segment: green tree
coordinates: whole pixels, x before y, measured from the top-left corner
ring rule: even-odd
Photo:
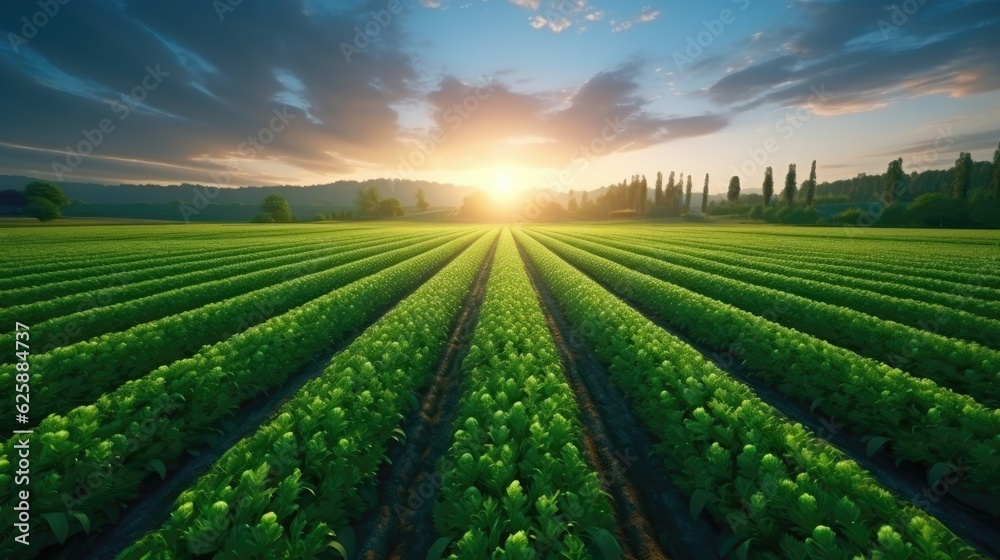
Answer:
[[[786,176],[785,185],[782,196],[788,206],[793,206],[797,190],[796,165],[793,163],[789,165],[789,169]]]
[[[378,205],[378,215],[382,217],[396,217],[404,215],[404,211],[399,200],[393,196],[380,201]]]
[[[709,174],[706,174],[704,183],[701,210],[702,214],[705,214],[707,212],[709,192]]]
[[[359,217],[368,218],[377,217],[381,200],[381,197],[376,187],[373,186],[366,189],[359,189],[356,198],[356,204],[358,208]]]
[[[45,197],[29,197],[27,206],[24,208],[27,215],[35,218],[42,222],[46,222],[51,221],[61,216],[59,207]]]
[[[773,170],[770,166],[766,168],[762,187],[763,191],[763,204],[765,207],[770,205],[770,202],[773,196],[774,190]]]
[[[959,157],[956,162],[953,174],[953,197],[963,201],[967,200],[971,184],[972,165],[973,161],[969,152],[961,152]]]
[[[416,205],[419,210],[424,211],[428,210],[430,206],[425,197],[425,194],[423,188],[418,188],[416,195]]]
[[[995,200],[1000,200],[1000,143],[994,154],[992,166],[992,177],[990,191],[991,198]]]
[[[658,171],[656,176],[654,196],[654,205],[661,205],[663,201],[663,173]],[[998,153],[1000,153],[1000,149],[998,149]]]
[[[810,175],[806,187],[806,206],[812,206],[814,201],[816,185],[816,160],[813,160],[811,167]]]
[[[739,199],[740,193],[740,180],[738,176],[734,176],[730,179],[727,195],[727,199],[731,202],[735,202]]]
[[[34,181],[25,186],[23,193],[27,199],[38,198],[46,199],[58,209],[62,209],[70,205],[70,201],[59,187],[53,184],[40,181]]]
[[[901,182],[904,175],[902,167],[903,158],[899,158],[890,162],[883,180],[882,190],[883,200],[889,205],[893,205],[897,200],[897,193]]]
[[[287,201],[279,195],[274,194],[266,197],[261,206],[261,211],[271,217],[275,222],[286,223],[292,221],[292,211]]]
[[[692,180],[689,174],[687,178],[686,190],[686,194],[684,208],[685,212],[689,212],[691,207],[692,191]]]

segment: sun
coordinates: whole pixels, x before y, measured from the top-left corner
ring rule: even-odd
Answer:
[[[504,200],[508,200],[513,197],[516,187],[516,183],[514,175],[509,169],[502,169],[495,172],[494,193],[497,198]]]

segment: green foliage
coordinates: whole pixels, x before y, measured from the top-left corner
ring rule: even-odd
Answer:
[[[419,188],[416,193],[416,205],[419,210],[424,211],[429,210],[430,206],[429,202],[426,200],[425,195],[423,188]]]
[[[48,222],[60,217],[61,215],[59,207],[48,199],[40,197],[29,197],[25,211],[26,215],[33,217],[42,222]]]
[[[684,290],[535,233],[517,235],[574,327],[609,369],[614,383],[631,399],[637,413],[661,440],[657,450],[672,467],[672,479],[689,494],[708,493],[702,504],[706,512],[740,537],[748,558],[807,558],[810,552],[836,558],[868,557],[884,526],[891,524],[900,528],[891,545],[914,558],[926,542],[934,543],[948,557],[972,558],[976,554],[934,519],[912,505],[900,503],[859,466],[800,426],[783,418],[747,388],[706,360],[700,353],[658,327],[586,276],[584,272],[687,331],[694,338],[717,348],[739,348],[740,356],[755,373],[768,372],[766,382],[782,387],[787,378],[799,379],[789,391],[807,398],[817,392],[830,393],[830,383],[844,384],[843,375],[854,375],[867,366],[823,364],[838,352],[831,348],[817,359],[803,357],[820,345],[789,329],[783,329],[688,290]],[[836,418],[884,415],[888,419],[901,406],[867,401],[907,399],[913,394],[898,385],[904,376],[882,370],[875,377],[851,382],[852,395],[837,406],[854,412]],[[990,442],[989,414],[977,409],[975,419],[963,427],[977,431],[976,442]],[[957,411],[951,404],[944,416],[954,419],[963,418],[968,400],[960,400]],[[894,432],[929,426],[926,420],[901,427],[892,421]],[[869,383],[892,385],[890,390],[869,389]],[[933,444],[937,439],[926,434],[922,442]]]
[[[469,353],[462,363],[463,376],[468,378],[470,389],[461,400],[450,449],[442,459],[443,484],[434,517],[440,534],[451,537],[455,554],[475,548],[484,559],[511,550],[511,542],[522,543],[535,552],[528,539],[555,553],[573,549],[588,529],[611,528],[610,509],[596,473],[586,462],[576,400],[563,375],[557,350],[509,230],[501,236]],[[482,536],[474,545],[462,538],[470,533]]]
[[[972,175],[973,161],[970,152],[961,152],[957,160],[953,169],[953,197],[961,201],[967,201],[972,182]]]
[[[806,191],[805,204],[808,207],[813,205],[815,196],[817,175],[816,177],[816,160],[813,160],[809,178],[804,186]]]
[[[765,169],[765,173],[762,188],[765,207],[769,206],[774,192],[773,170],[771,166],[769,166]]]
[[[380,217],[398,217],[404,215],[404,211],[399,200],[394,197],[388,197],[390,198],[383,199],[379,202],[377,214]]]
[[[786,175],[784,188],[782,192],[782,199],[787,206],[793,206],[797,192],[796,164],[793,163],[788,165],[790,166]]]
[[[293,221],[293,217],[291,209],[289,205],[285,199],[279,195],[274,194],[266,197],[261,206],[261,211],[271,217],[274,222],[281,223],[285,223]]]
[[[264,224],[275,223],[275,219],[269,214],[265,212],[261,212],[255,216],[251,221],[251,223]]]
[[[338,536],[368,507],[360,491],[374,480],[389,444],[398,433],[399,419],[409,410],[412,394],[428,382],[447,344],[450,329],[496,235],[479,231],[424,254],[396,269],[413,285],[419,285],[429,273],[478,237],[474,244],[379,320],[333,358],[321,375],[300,389],[276,416],[228,451],[175,504],[174,512],[162,527],[140,539],[118,557],[123,560],[149,557],[187,557],[195,553],[231,558],[246,558],[247,532],[275,520],[282,529],[254,548],[255,558],[315,558],[328,543],[331,530]],[[307,327],[329,341],[324,329],[313,323]],[[285,356],[275,352],[273,360],[284,361]],[[359,314],[362,310],[346,311],[341,313]]]
[[[763,220],[764,211],[764,207],[759,205],[754,207],[749,211],[748,217],[753,220]]]
[[[738,176],[733,176],[730,180],[728,189],[727,194],[727,200],[732,203],[737,201],[740,196],[740,180]]]
[[[903,192],[903,180],[905,177],[902,166],[903,161],[901,157],[891,161],[888,165],[887,171],[883,178],[882,193],[882,198],[885,203],[891,205],[895,203],[898,199],[898,195]]]
[[[48,201],[59,209],[69,206],[71,202],[65,195],[59,187],[48,182],[34,181],[25,186],[23,193],[25,197],[29,200],[40,198]]]
[[[1000,200],[1000,143],[994,153],[992,164],[992,173],[989,190],[990,196],[993,200]]]

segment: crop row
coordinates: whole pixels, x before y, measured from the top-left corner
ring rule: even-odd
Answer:
[[[262,246],[261,239],[253,237],[233,237],[231,230],[227,236],[207,240],[173,228],[169,232],[165,232],[153,240],[129,239],[125,242],[116,242],[96,245],[88,243],[86,235],[78,237],[74,235],[72,244],[67,244],[64,233],[61,239],[62,244],[72,248],[72,254],[61,256],[50,253],[50,248],[45,247],[45,255],[57,258],[57,262],[28,260],[11,264],[10,268],[0,275],[0,289],[8,289],[37,284],[43,276],[50,282],[70,280],[88,276],[129,272],[137,268],[173,264],[183,264],[192,261],[244,254]],[[341,236],[320,236],[300,232],[292,236],[267,236],[265,246],[277,248],[333,241]],[[25,250],[33,250],[35,258],[39,249],[38,237],[33,237],[24,244]],[[345,232],[345,235],[353,235],[357,232]]]
[[[914,375],[931,379],[943,386],[971,396],[981,403],[993,407],[1000,405],[1000,387],[995,380],[1000,366],[1000,352],[972,343],[943,336],[897,323],[880,319],[854,310],[811,300],[803,297],[663,261],[661,250],[604,240],[601,244],[549,232],[552,237],[640,272],[717,300],[904,370]]]
[[[595,235],[590,237],[598,239],[607,239],[655,249],[680,256],[703,261],[707,260],[777,274],[791,278],[798,278],[900,298],[941,305],[992,319],[1000,319],[1000,291],[983,288],[978,290],[990,292],[994,299],[984,300],[971,295],[972,287],[960,288],[947,292],[926,289],[895,282],[876,281],[859,278],[852,274],[823,272],[799,266],[794,266],[786,259],[738,255],[719,250],[710,250],[703,248],[687,248],[675,243],[665,244],[648,240],[639,240],[630,236],[609,236]]]
[[[302,275],[309,270],[293,265],[259,273],[267,278],[266,288],[246,292],[257,280],[236,277],[222,282],[226,293],[238,293],[242,295],[92,339],[31,356],[32,423],[48,414],[91,402],[102,393],[154,368],[191,355],[204,345],[214,343],[371,274],[424,252],[457,235],[453,234],[415,244],[399,241],[400,248],[376,246],[343,254],[334,262],[326,263],[320,272]],[[184,302],[189,295],[182,290],[177,293],[169,292],[149,303],[139,302],[122,310],[117,306],[91,311],[95,319],[91,324],[105,324],[100,320],[135,322],[138,314],[148,309],[157,310],[162,305],[176,305]],[[0,365],[0,382],[13,384],[16,373],[15,364]],[[13,401],[1,401],[0,409],[7,423],[13,416]]]
[[[474,245],[375,323],[333,359],[320,376],[303,387],[271,421],[227,451],[208,472],[178,498],[170,518],[159,528],[139,540],[117,558],[121,560],[155,557],[186,558],[210,554],[225,558],[318,558],[338,533],[367,506],[359,491],[372,483],[389,443],[400,434],[399,421],[410,409],[414,392],[427,383],[442,354],[466,296],[497,234],[491,233],[480,238]]]
[[[102,274],[82,277],[78,276],[62,281],[53,281],[46,276],[33,285],[0,292],[0,296],[10,303],[12,309],[5,311],[31,314],[51,310],[44,318],[55,316],[50,313],[69,308],[88,298],[102,297],[120,302],[130,298],[217,278],[224,274],[237,274],[253,270],[258,262],[272,260],[279,263],[282,257],[287,261],[301,254],[317,254],[335,247],[329,241],[244,251],[238,254],[207,259],[189,259],[181,263],[162,264],[158,263],[112,274]],[[29,317],[35,323],[43,318]],[[42,302],[40,306],[31,306],[36,302]]]
[[[768,243],[769,239],[744,238],[722,242],[718,236],[685,238],[686,242],[699,243],[715,247],[720,246],[735,250],[751,250],[784,258],[789,261],[800,262],[807,265],[811,263],[836,265],[852,268],[870,267],[874,270],[891,272],[916,279],[924,278],[974,286],[983,286],[992,290],[1000,289],[1000,279],[995,272],[988,275],[983,274],[982,258],[975,264],[942,264],[937,257],[930,260],[908,258],[884,246],[861,252],[844,252],[842,247],[837,246],[831,247],[824,245],[824,252],[817,252],[815,245],[792,246]],[[840,239],[838,245],[851,242]]]
[[[727,265],[711,260],[686,256],[675,253],[659,252],[658,257],[694,269],[713,274],[779,290],[813,300],[854,309],[881,318],[909,325],[918,329],[934,331],[940,334],[977,342],[1000,350],[1000,321],[939,305],[881,295],[871,292],[799,278],[793,278],[760,270]]]
[[[740,537],[737,549],[746,557],[774,560],[781,558],[976,558],[976,554],[938,522],[911,505],[899,503],[864,470],[803,428],[780,417],[778,413],[691,348],[655,325],[526,234],[516,234],[571,323],[610,370],[612,380],[633,400],[638,415],[660,441],[656,451],[664,456],[676,483],[690,495],[692,512],[706,510],[720,523]],[[645,288],[622,267],[601,266],[598,259],[581,251],[547,241],[578,264],[590,260],[595,265],[586,267],[615,285],[636,284],[636,293]],[[717,317],[717,311],[698,299],[702,314]]]
[[[559,355],[511,234],[506,229],[500,240],[485,297],[469,351],[461,366],[468,389],[460,403],[452,445],[440,464],[444,479],[434,515],[439,533],[451,539],[451,551],[459,558],[531,558],[538,547],[548,556],[568,558],[588,557],[583,539],[587,533],[611,526],[610,509],[596,473],[584,458],[582,432],[576,402],[563,374]]]
[[[211,430],[238,411],[240,403],[265,390],[280,385],[314,357],[361,326],[424,281],[483,233],[476,231],[355,282],[215,345],[206,347],[195,356],[158,369],[99,398],[93,405],[76,408],[63,416],[51,415],[35,428],[31,480],[32,511],[50,516],[33,515],[31,533],[32,550],[81,530],[106,524],[110,511],[138,495],[142,481],[155,471],[163,472],[187,450],[206,441]],[[13,456],[14,438],[3,445],[0,463],[0,502],[9,503],[13,470],[6,458]],[[0,511],[0,520],[9,527],[15,522],[12,510]],[[11,550],[14,535],[8,535],[0,545],[1,550]]]
[[[909,460],[932,469],[952,461],[960,463],[967,473],[961,484],[966,488],[992,494],[1000,489],[1000,410],[987,408],[967,396],[944,389],[929,380],[910,375],[721,302],[630,269],[622,265],[551,238],[535,234],[540,241],[570,263],[704,344],[718,351],[727,352],[745,363],[746,367],[792,399],[797,400],[866,436],[879,438],[900,459]]]
[[[902,297],[921,298],[904,295],[901,290],[913,289],[912,294],[935,294],[941,304],[955,303],[955,298],[975,298],[989,303],[1000,301],[1000,290],[982,285],[984,277],[982,267],[976,273],[963,276],[964,282],[922,277],[925,268],[918,266],[907,266],[897,263],[890,268],[897,272],[888,271],[890,267],[882,264],[874,264],[866,258],[852,259],[846,263],[836,264],[827,261],[828,257],[815,258],[818,253],[814,250],[792,255],[784,252],[778,248],[757,248],[718,242],[721,240],[699,241],[686,237],[672,236],[668,238],[646,230],[624,230],[627,236],[657,242],[661,247],[673,250],[688,250],[688,254],[722,256],[735,260],[741,257],[752,258],[755,262],[781,265],[792,271],[806,275],[822,275],[815,278],[827,277],[841,282],[845,279],[856,287],[878,291],[883,288],[893,292],[887,295],[898,294]],[[794,262],[796,266],[792,268],[787,265]]]

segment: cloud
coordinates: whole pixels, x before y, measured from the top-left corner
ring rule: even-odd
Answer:
[[[526,8],[533,10],[538,10],[540,6],[540,0],[509,0],[509,2],[519,7]]]
[[[808,106],[821,115],[877,110],[902,99],[937,94],[959,97],[1000,90],[1000,60],[993,53],[1000,52],[1000,17],[989,1],[926,3],[910,15],[866,0],[842,0],[838,2],[813,2],[800,0],[793,5],[798,21],[788,27],[755,34],[744,46],[759,61],[744,66],[738,58],[731,61],[741,68],[722,77],[702,91],[708,98],[721,105],[733,105],[742,110],[766,104],[785,106]],[[815,94],[817,88],[828,93],[819,100]]]
[[[449,76],[427,97],[433,108],[436,131],[412,138],[416,145],[429,145],[433,135],[446,138],[437,144],[427,166],[443,168],[473,168],[499,161],[549,168],[565,168],[582,152],[595,145],[603,145],[602,155],[637,150],[675,140],[710,134],[728,125],[728,119],[720,114],[683,117],[665,117],[648,111],[648,101],[638,96],[639,63],[630,63],[613,70],[597,74],[567,96],[552,92],[518,92],[501,83],[467,84]]]
[[[536,29],[542,29],[547,28],[553,32],[558,34],[572,26],[572,23],[565,17],[558,17],[554,19],[548,19],[540,15],[536,15],[529,20],[532,27]]]
[[[618,23],[612,20],[612,32],[621,32],[629,29],[638,23],[649,23],[657,20],[661,12],[649,6],[644,6],[638,15],[631,19]]]

